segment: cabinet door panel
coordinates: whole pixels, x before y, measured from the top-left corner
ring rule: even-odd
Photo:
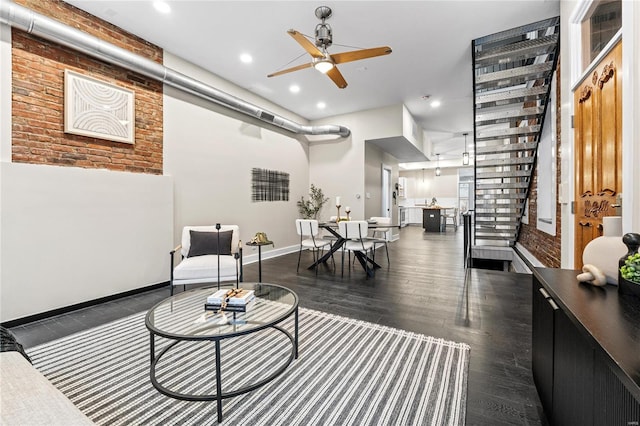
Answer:
[[[541,402],[547,418],[551,418],[553,410],[553,380],[554,332],[554,316],[556,309],[548,299],[548,294],[546,294],[538,282],[535,279],[533,283],[532,306],[533,315],[532,328],[532,369],[534,381],[540,397]]]
[[[596,360],[594,372],[594,397],[595,401],[594,412],[594,425],[636,425],[640,424],[640,404],[605,363],[601,356],[596,356]]]
[[[553,400],[552,424],[560,426],[593,426],[593,384],[594,350],[576,328],[564,312],[557,311],[555,317]]]

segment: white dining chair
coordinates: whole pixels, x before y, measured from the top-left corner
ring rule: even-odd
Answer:
[[[451,219],[451,223],[454,227],[454,230],[457,230],[458,224],[458,216],[459,212],[458,208],[454,208],[452,209],[447,209],[445,212],[444,218],[445,222],[445,229],[448,224],[448,220]]]
[[[319,225],[317,220],[311,219],[296,219],[296,230],[300,238],[299,254],[297,268],[297,273],[299,270],[302,250],[308,249],[312,251],[314,263],[320,258],[325,247],[327,246],[331,247],[332,242],[323,238],[318,236],[319,230]],[[335,262],[332,255],[332,259],[335,270]],[[315,269],[317,275],[318,269],[318,264]]]
[[[390,266],[390,261],[388,247],[387,243],[388,241],[388,235],[391,230],[391,227],[377,227],[375,228],[371,228],[372,234],[371,238],[374,243],[374,255],[373,259],[375,260],[375,252],[378,245],[382,244],[384,245],[388,263]],[[391,225],[392,221],[391,217],[371,217],[369,221],[374,222],[378,225]]]
[[[338,231],[342,238],[346,240],[343,245],[342,258],[342,266],[341,275],[344,276],[344,255],[345,251],[349,251],[349,263],[350,265],[351,252],[361,252],[365,257],[370,250],[373,259],[373,250],[374,244],[371,239],[367,238],[368,232],[368,225],[367,221],[340,221],[338,224]]]

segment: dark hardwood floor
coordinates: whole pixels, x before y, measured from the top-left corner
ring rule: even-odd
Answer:
[[[399,240],[389,244],[391,266],[387,267],[384,251],[379,251],[376,259],[382,264],[375,277],[367,280],[359,263],[345,270],[345,277],[340,276],[340,257],[336,256],[336,273],[330,265],[320,269],[318,275],[303,267],[312,263],[311,253],[303,252],[300,273],[296,273],[297,253],[262,261],[262,280],[283,285],[297,292],[302,307],[328,312],[469,344],[471,349],[467,409],[467,425],[546,425],[531,373],[531,276],[493,270],[471,269],[466,283],[462,255],[463,237],[461,227],[456,233],[449,227],[446,233],[424,233],[420,227],[402,228]],[[163,288],[12,328],[14,333],[26,348],[147,309],[169,295],[169,289]],[[245,266],[245,281],[256,281],[258,276],[257,263]]]

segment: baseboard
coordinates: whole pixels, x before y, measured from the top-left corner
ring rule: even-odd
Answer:
[[[131,290],[76,304],[40,313],[17,319],[7,321],[0,323],[0,325],[6,328],[16,327],[17,326],[63,314],[88,307],[115,300],[137,294],[161,288],[169,285],[169,281],[164,282]]]
[[[292,253],[297,253],[299,249],[299,245],[295,245],[269,250],[264,250],[265,247],[262,248],[262,255],[261,253],[262,260],[264,260]],[[249,249],[253,249],[252,245],[243,248],[243,265],[251,264],[258,261],[258,250],[256,246],[255,253],[250,254],[246,254]]]
[[[526,263],[528,267],[532,270],[536,267],[545,267],[537,258],[520,243],[516,243],[514,250],[517,255]]]

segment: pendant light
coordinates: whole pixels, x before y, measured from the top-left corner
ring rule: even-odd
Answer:
[[[441,154],[436,154],[437,156],[437,166],[435,170],[435,174],[436,176],[440,176],[441,174],[441,170],[439,166],[439,155]]]
[[[463,133],[464,137],[464,143],[463,162],[462,160],[463,165],[469,165],[469,153],[467,150],[467,137],[468,133],[464,132],[466,133]]]

